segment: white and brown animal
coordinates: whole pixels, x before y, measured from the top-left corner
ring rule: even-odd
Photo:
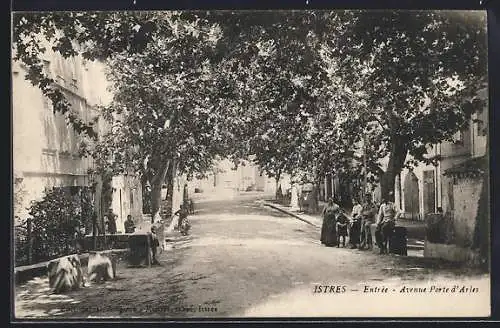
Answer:
[[[95,252],[91,252],[89,255],[88,264],[88,279],[91,281],[100,283],[101,282],[114,279],[116,276],[116,263],[115,259],[104,254]]]
[[[78,289],[81,287],[85,286],[85,281],[80,260],[77,255],[69,255],[71,256],[66,256],[54,261],[49,262],[47,268],[48,272],[49,284],[54,293],[64,293],[69,291]]]

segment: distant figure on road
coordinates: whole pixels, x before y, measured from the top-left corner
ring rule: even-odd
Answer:
[[[177,226],[178,230],[181,226],[183,222],[183,220],[187,218],[188,214],[187,205],[183,203],[182,205],[181,203],[180,209],[173,214],[179,216],[178,224],[177,222]]]
[[[382,199],[382,203],[378,213],[376,237],[380,250],[380,254],[383,254],[387,253],[387,247],[388,241],[390,237],[393,232],[395,226],[395,222],[401,214],[397,208],[393,201],[393,192],[389,192],[388,199]]]
[[[317,200],[318,195],[318,191],[316,186],[313,186],[313,187],[307,198],[308,204],[308,208],[311,212],[312,213],[317,213],[319,212],[318,203],[318,198]]]
[[[135,224],[133,220],[131,215],[130,214],[126,216],[128,217],[124,223],[125,233],[134,233],[135,231]]]
[[[321,237],[320,239],[321,243],[328,247],[335,246],[337,244],[336,223],[336,218],[340,211],[340,206],[335,203],[333,199],[330,198],[327,205],[323,211],[322,216],[323,216],[323,220],[321,232]]]
[[[194,203],[193,199],[189,198],[191,199],[188,199],[188,213],[190,214],[194,214]]]

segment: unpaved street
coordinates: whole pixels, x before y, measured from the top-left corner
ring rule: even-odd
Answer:
[[[123,261],[118,268],[118,279],[101,285],[93,285],[65,295],[50,295],[46,278],[37,278],[16,289],[16,317],[143,317],[160,318],[267,316],[365,316],[373,314],[389,316],[393,313],[415,315],[419,312],[445,315],[451,306],[473,308],[490,284],[487,277],[466,268],[455,268],[448,264],[421,258],[384,256],[370,252],[339,248],[328,248],[319,244],[319,229],[262,205],[261,200],[245,198],[198,203],[195,215],[191,216],[192,230],[188,237],[173,236],[167,250],[160,254],[161,265],[150,268],[127,268]],[[448,288],[461,284],[481,289],[481,293],[469,291],[450,299],[451,292],[439,292],[437,287]],[[427,291],[400,291],[404,285],[412,287],[423,286]],[[318,293],[318,285],[328,285],[327,292]],[[467,296],[468,302],[463,302],[458,296]]]

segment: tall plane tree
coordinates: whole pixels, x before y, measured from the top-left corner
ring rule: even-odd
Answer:
[[[370,11],[356,13],[349,27],[325,43],[330,55],[329,60],[339,64],[331,68],[336,78],[331,85],[339,90],[338,85],[351,87],[351,93],[366,92],[365,105],[352,107],[351,118],[354,123],[352,132],[361,136],[359,128],[371,123],[379,125],[371,132],[369,141],[380,145],[376,154],[382,157],[388,156],[388,165],[381,177],[382,197],[394,188],[395,177],[407,163],[407,156],[411,155],[414,161],[432,162],[439,160],[427,154],[429,146],[451,139],[456,132],[466,127],[473,112],[482,109],[485,104],[477,96],[479,91],[486,87],[486,29],[485,14],[481,12],[419,11]]]
[[[214,158],[219,155],[225,155],[232,139],[228,126],[233,126],[232,117],[221,104],[224,88],[220,88],[217,81],[218,73],[211,61],[221,32],[219,26],[200,19],[196,21],[185,21],[181,16],[165,14],[163,23],[161,36],[155,36],[142,52],[132,56],[127,52],[114,54],[108,62],[109,78],[113,85],[114,98],[111,105],[103,109],[104,116],[113,126],[94,154],[104,166],[115,167],[119,172],[132,168],[146,176],[152,190],[152,214],[157,213],[160,209],[162,184],[178,174],[194,175],[211,169]]]

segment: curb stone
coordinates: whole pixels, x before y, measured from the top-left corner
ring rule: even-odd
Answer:
[[[267,202],[263,202],[264,206],[267,206],[294,217],[304,222],[317,228],[319,228],[319,226],[313,223],[297,214],[291,212],[276,205]]]

